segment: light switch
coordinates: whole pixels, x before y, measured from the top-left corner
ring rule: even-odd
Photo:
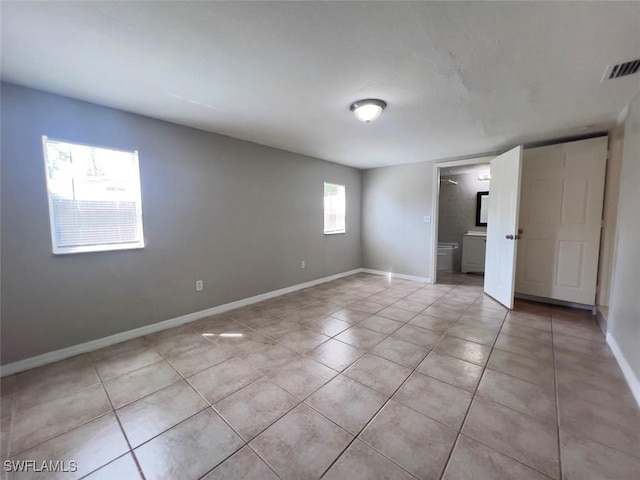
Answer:
[[[431,221],[431,216],[424,216],[423,218],[423,222],[426,223],[430,223]]]

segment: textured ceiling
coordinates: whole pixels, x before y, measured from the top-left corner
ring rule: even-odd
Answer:
[[[174,2],[6,2],[1,2],[1,71],[3,80],[361,168],[416,162],[497,151],[514,145],[608,129],[640,88],[639,75],[604,82],[600,81],[606,65],[640,57],[640,2]],[[358,123],[349,111],[350,102],[367,97],[384,98],[389,106],[380,119],[371,124]]]

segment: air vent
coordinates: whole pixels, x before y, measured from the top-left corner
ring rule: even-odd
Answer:
[[[640,71],[640,59],[634,60],[618,64],[611,67],[608,67],[605,73],[604,79],[613,79],[622,77],[637,73]]]

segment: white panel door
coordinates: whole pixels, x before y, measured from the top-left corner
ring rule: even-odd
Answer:
[[[607,153],[607,137],[583,140],[525,150],[523,164],[520,227],[523,231],[519,246],[517,267],[516,292],[530,295],[590,305],[595,305],[595,300]]]
[[[488,215],[484,291],[509,309],[513,308],[514,295],[517,246],[516,240],[518,225],[520,188],[522,157],[522,145],[511,150],[491,160],[491,179]]]

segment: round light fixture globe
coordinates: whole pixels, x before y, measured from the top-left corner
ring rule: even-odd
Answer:
[[[350,108],[357,119],[363,122],[368,123],[378,118],[387,105],[383,100],[377,99],[365,99],[353,103]]]

